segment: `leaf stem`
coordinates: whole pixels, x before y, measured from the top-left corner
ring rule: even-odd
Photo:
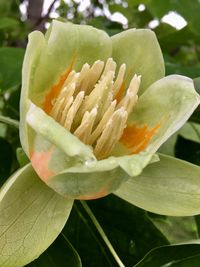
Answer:
[[[19,122],[17,120],[11,119],[11,118],[0,115],[0,122],[6,123],[7,124],[11,126],[13,126],[18,129],[19,127]]]
[[[107,246],[117,263],[119,267],[125,267],[125,265],[124,265],[114,249],[101,226],[97,220],[95,216],[85,201],[80,201],[83,207],[89,216],[90,218],[93,222],[97,230],[101,236]]]

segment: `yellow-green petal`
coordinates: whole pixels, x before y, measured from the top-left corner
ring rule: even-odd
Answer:
[[[118,65],[119,66],[126,62],[127,68],[125,80],[127,87],[134,74],[141,75],[141,86],[139,90],[139,94],[142,94],[146,88],[150,86],[152,83],[161,78],[165,75],[164,63],[162,53],[158,42],[155,34],[153,31],[146,29],[129,29],[131,30],[124,31],[112,37],[112,41],[113,49],[112,56]]]
[[[142,171],[144,167],[151,162],[157,161],[157,157],[155,157],[151,154],[147,153],[141,153],[136,155],[120,157],[110,157],[104,160],[93,162],[87,161],[82,164],[78,164],[64,170],[57,175],[49,177],[45,182],[52,188],[57,192],[65,197],[75,199],[94,199],[102,197],[107,195],[113,192],[118,188],[125,182],[133,176],[139,175]]]
[[[159,147],[176,131],[185,123],[200,102],[200,97],[194,89],[193,81],[186,77],[178,75],[171,75],[159,80],[150,86],[139,99],[139,100],[128,120],[128,125],[120,141],[120,144],[116,150],[115,154],[119,153],[120,148],[126,148],[128,153],[137,153],[141,151],[147,151],[152,153],[156,152]]]

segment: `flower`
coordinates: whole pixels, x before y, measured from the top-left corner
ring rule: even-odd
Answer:
[[[118,34],[110,38],[105,32],[86,25],[75,25],[54,20],[46,35],[36,31],[30,34],[23,67],[23,77],[20,107],[21,111],[20,132],[22,146],[32,163],[33,167],[41,179],[58,193],[68,198],[77,199],[95,199],[106,195],[114,191],[124,182],[132,176],[136,176],[140,174],[145,166],[153,161],[158,160],[155,153],[162,143],[172,134],[183,125],[200,102],[200,98],[194,89],[192,80],[186,77],[175,75],[164,77],[164,66],[162,54],[156,38],[152,31],[144,29],[131,29]]]

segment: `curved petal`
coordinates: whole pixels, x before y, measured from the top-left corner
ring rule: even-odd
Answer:
[[[23,148],[28,155],[28,134],[31,134],[31,129],[26,125],[25,120],[26,113],[28,109],[28,104],[27,100],[29,99],[47,112],[48,114],[52,104],[52,100],[60,90],[67,76],[72,69],[79,70],[86,62],[90,64],[97,60],[106,60],[111,55],[112,45],[109,36],[104,32],[90,26],[76,25],[69,23],[65,23],[54,20],[45,37],[41,32],[32,32],[29,36],[29,42],[27,48],[23,65],[22,78],[22,90],[20,104],[21,121],[20,124],[20,136]]]
[[[45,45],[45,41],[44,37],[42,33],[38,31],[35,31],[29,35],[29,42],[27,47],[23,64],[22,73],[22,88],[21,92],[20,109],[20,138],[22,146],[27,155],[28,155],[29,146],[28,141],[28,129],[26,123],[26,114],[28,110],[29,106],[28,100],[29,96],[29,89],[31,89],[38,61],[42,51],[43,50]]]
[[[177,75],[171,75],[160,80],[151,85],[140,98],[132,113],[129,118],[128,125],[120,141],[120,145],[130,153],[137,153],[144,150],[153,153],[176,131],[185,123],[200,102],[200,98],[194,88],[192,80],[186,77]]]
[[[119,66],[126,62],[127,68],[125,80],[128,86],[130,80],[134,74],[140,75],[142,76],[141,85],[139,90],[139,94],[142,94],[146,88],[150,86],[152,83],[161,78],[165,75],[164,63],[162,53],[156,37],[153,31],[145,29],[131,29],[113,36],[112,39],[113,50],[112,55],[113,58]]]
[[[83,143],[76,137],[64,128],[41,109],[32,103],[31,102],[29,110],[27,113],[26,119],[31,131],[28,139],[30,147],[29,156],[33,165],[39,176],[43,179],[56,174],[66,168],[73,165],[87,160],[94,161],[96,160],[94,156],[91,148]],[[69,158],[65,159],[66,155]]]
[[[45,44],[38,62],[33,81],[32,86],[26,89],[30,91],[30,99],[36,104],[40,106],[45,105],[44,101],[44,97],[48,97],[48,102],[51,95],[54,96],[56,90],[59,90],[68,74],[72,68],[78,72],[85,63],[91,64],[97,60],[106,60],[111,55],[112,47],[111,41],[109,37],[106,33],[91,26],[81,25],[77,25],[70,23],[66,23],[54,20],[53,20],[52,24],[45,37]]]
[[[114,191],[123,183],[128,180],[132,176],[136,176],[140,174],[145,166],[151,161],[158,160],[153,155],[146,153],[141,153],[136,155],[130,156],[126,156],[117,158],[115,157],[111,157],[105,160],[95,162],[85,162],[84,164],[75,166],[64,170],[58,175],[53,177],[53,176],[46,180],[46,183],[57,192],[62,195],[68,198],[77,199],[94,199],[99,198],[105,196]]]
[[[114,191],[125,181],[131,176],[135,176],[140,174],[142,170],[150,161],[155,160],[155,156],[150,153],[140,153],[136,155],[119,157],[111,157],[101,161],[97,161],[94,156],[91,147],[85,144],[55,121],[42,110],[32,103],[31,104],[26,118],[29,126],[34,134],[33,138],[29,140],[31,147],[29,156],[32,164],[37,173],[42,180],[60,194],[68,198],[85,199],[91,199],[104,196]]]
[[[145,168],[141,175],[137,177],[133,177],[121,186],[115,193],[118,196],[132,204],[151,212],[164,215],[173,216],[192,216],[200,213],[200,167],[178,159],[160,154],[160,161],[152,164]]]

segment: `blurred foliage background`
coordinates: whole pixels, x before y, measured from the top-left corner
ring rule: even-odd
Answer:
[[[149,28],[155,31],[165,58],[166,74],[176,73],[188,76],[194,79],[196,89],[200,92],[200,27],[200,0],[92,0],[5,0],[0,0],[0,185],[19,167],[23,165],[27,160],[20,146],[18,131],[20,86],[21,82],[21,69],[28,33],[34,30],[46,31],[52,18],[61,18],[75,23],[88,24],[104,30],[111,36],[127,28]],[[156,247],[187,241],[198,238],[198,230],[200,226],[200,217],[174,218],[154,215],[132,206],[114,196],[110,196],[101,200],[89,202],[90,213],[81,203],[77,202],[74,207],[68,223],[57,240],[41,257],[29,266],[81,266],[80,259],[77,253],[71,246],[67,240],[69,240],[78,252],[82,260],[82,265],[86,267],[100,267],[119,266],[116,262],[96,228],[90,212],[96,217],[122,260],[126,266],[134,266],[147,252]],[[161,148],[161,152],[189,161],[200,166],[200,108],[198,108],[193,115],[188,123]],[[148,265],[148,258],[136,266],[161,266],[158,262],[165,264],[172,260],[175,253],[177,262],[167,266],[200,266],[200,248],[193,245],[182,247],[165,247],[161,250],[155,250],[151,256],[152,263]]]

